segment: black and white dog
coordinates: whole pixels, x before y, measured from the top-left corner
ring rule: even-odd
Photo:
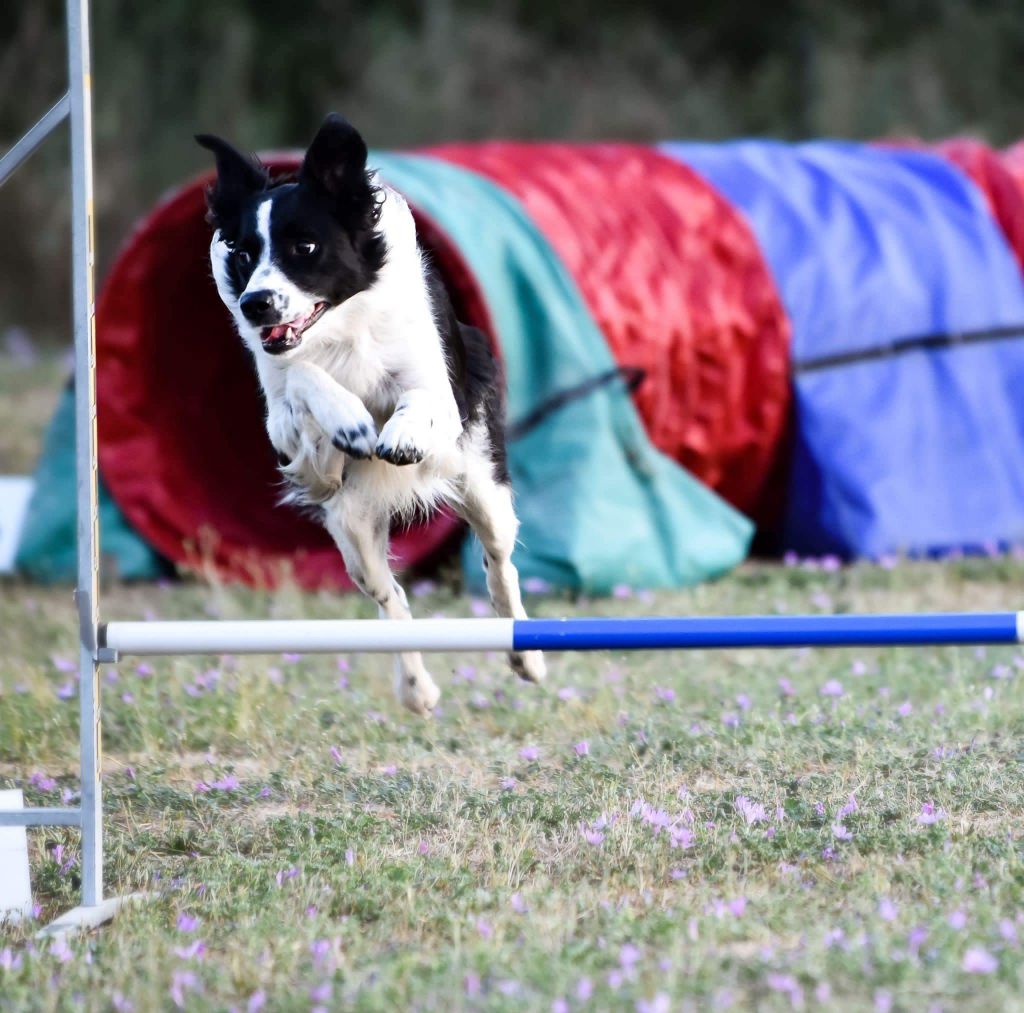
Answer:
[[[357,587],[377,602],[382,619],[410,619],[407,597],[389,570],[388,540],[391,521],[445,501],[467,520],[482,542],[492,605],[502,617],[524,618],[517,572],[511,561],[518,524],[513,507],[504,443],[504,400],[499,372],[484,333],[458,322],[445,289],[418,246],[413,217],[405,200],[366,169],[367,148],[359,133],[342,117],[330,114],[320,128],[293,180],[271,180],[266,169],[219,138],[203,134],[196,139],[216,155],[217,179],[208,192],[209,219],[215,229],[209,254],[216,286],[254,358],[266,400],[268,438],[287,462],[281,469],[291,488],[287,498],[317,507]],[[429,714],[441,695],[418,653],[403,653],[396,658],[397,692],[402,703],[416,713]],[[522,678],[536,682],[546,675],[540,652],[510,654],[511,667]]]

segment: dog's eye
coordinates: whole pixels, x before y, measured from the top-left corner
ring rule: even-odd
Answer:
[[[239,249],[233,250],[233,254],[237,264],[243,268],[249,266],[252,260],[251,254],[248,251]]]
[[[318,244],[313,241],[297,241],[293,247],[293,251],[296,256],[303,257],[310,257],[316,254],[319,248]]]

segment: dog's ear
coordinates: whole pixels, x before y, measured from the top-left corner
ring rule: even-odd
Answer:
[[[334,112],[327,116],[306,153],[299,175],[300,180],[312,184],[340,203],[350,205],[354,199],[364,199],[369,193],[366,176],[367,146],[358,131],[343,117]]]
[[[232,217],[237,215],[243,201],[254,193],[262,192],[267,187],[268,171],[253,157],[245,156],[224,140],[213,135],[201,134],[194,139],[202,146],[215,154],[218,177],[216,182],[207,189],[207,204],[211,223],[219,227]]]

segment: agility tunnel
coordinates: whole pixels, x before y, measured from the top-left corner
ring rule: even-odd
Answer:
[[[488,332],[505,366],[509,388],[510,462],[522,523],[516,561],[524,577],[595,594],[617,586],[680,586],[722,573],[743,559],[755,524],[783,549],[848,557],[985,548],[1024,540],[1024,482],[1019,478],[1024,419],[1014,396],[1024,362],[1018,331],[1024,324],[1024,174],[1021,157],[960,139],[937,146],[753,142],[663,145],[482,143],[441,146],[411,154],[373,153],[371,162],[413,205],[422,242],[444,277],[461,318]],[[347,585],[340,557],[318,524],[276,504],[278,481],[254,372],[209,277],[202,177],[187,184],[156,207],[129,239],[103,287],[97,319],[100,464],[109,499],[103,538],[127,576],[150,575],[159,555],[217,578],[267,586],[287,578],[311,588]],[[444,512],[394,536],[398,567],[426,567],[454,550],[464,532]],[[45,517],[26,532],[23,568],[33,573],[56,541]],[[298,155],[267,156],[275,173],[295,169]],[[632,392],[616,371],[642,379]],[[480,573],[467,546],[467,578]],[[149,555],[124,551],[134,537]]]

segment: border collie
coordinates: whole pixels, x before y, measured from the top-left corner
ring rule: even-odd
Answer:
[[[216,287],[253,357],[266,400],[268,437],[284,462],[281,469],[290,489],[284,499],[314,507],[342,553],[348,573],[361,591],[377,602],[382,619],[411,619],[406,595],[391,573],[387,554],[390,523],[447,502],[472,526],[483,546],[488,588],[494,609],[502,617],[525,618],[516,570],[511,560],[517,530],[504,444],[504,399],[500,374],[484,333],[457,321],[449,296],[418,245],[413,217],[405,200],[366,168],[367,148],[360,134],[339,114],[326,118],[293,178],[271,179],[265,167],[216,136],[199,135],[196,140],[216,156],[217,178],[207,191],[208,219],[214,228],[210,256]],[[396,692],[402,703],[417,714],[429,715],[441,695],[418,653],[402,653],[396,657]],[[511,669],[527,681],[542,681],[546,670],[541,652],[511,653]]]

